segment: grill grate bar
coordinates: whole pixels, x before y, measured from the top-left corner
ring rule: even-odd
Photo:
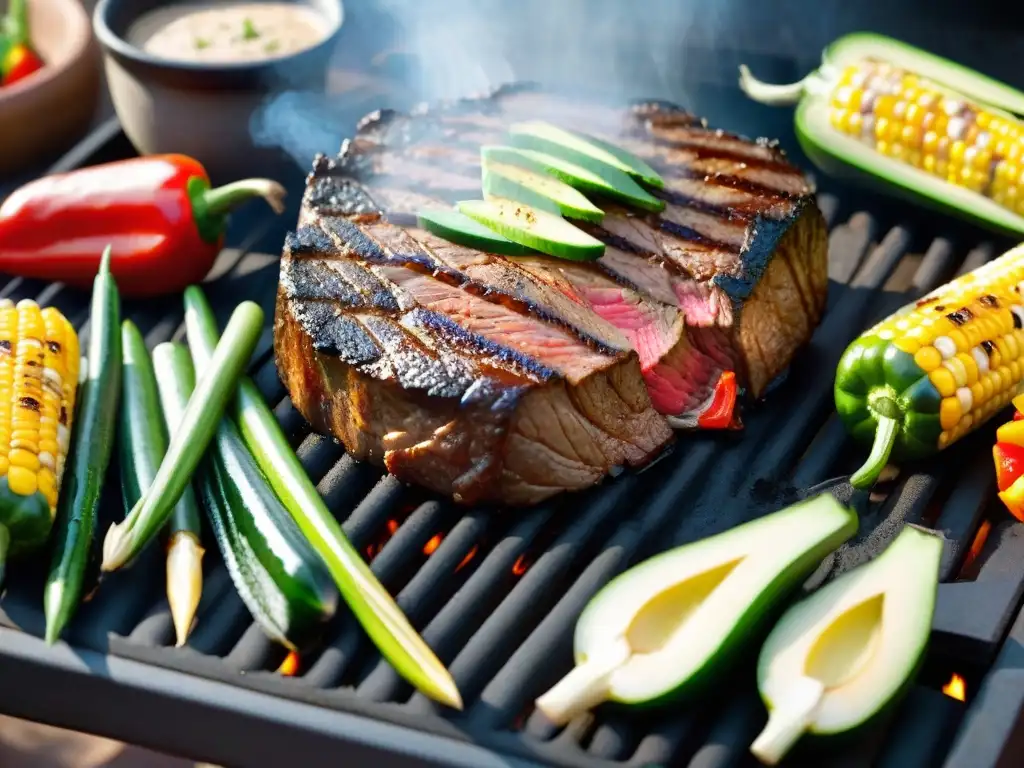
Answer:
[[[753,694],[745,692],[728,705],[723,715],[718,719],[688,763],[688,768],[732,768],[749,759],[748,750],[749,745],[765,721],[762,704]]]
[[[940,692],[918,686],[909,693],[900,713],[888,730],[889,740],[878,756],[877,768],[931,768],[939,764],[962,717],[965,708],[963,704]]]
[[[495,608],[515,578],[513,568],[528,549],[555,512],[555,504],[545,504],[535,511],[527,513],[502,541],[488,553],[475,572],[423,631],[424,638],[443,660],[455,658],[449,663],[449,670],[467,702],[474,698],[466,693],[477,685],[477,665],[483,663],[492,646],[479,641],[469,640],[470,632],[474,638],[485,632],[488,617],[496,613]],[[435,711],[435,704],[417,692],[409,703],[415,711],[427,712]]]
[[[469,565],[487,530],[491,517],[486,513],[476,513],[462,518],[442,541],[439,547],[422,568],[397,597],[397,602],[416,626],[422,625],[426,618],[437,611],[442,600],[452,588],[450,584],[440,585],[453,574],[457,576],[460,569]],[[374,701],[407,700],[413,690],[398,675],[390,664],[382,658],[378,658],[376,666],[358,688],[358,693]]]

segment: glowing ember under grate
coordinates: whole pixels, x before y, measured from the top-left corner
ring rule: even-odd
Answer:
[[[966,684],[964,678],[957,673],[953,673],[948,683],[941,688],[942,692],[948,696],[959,701],[965,701],[966,695]]]

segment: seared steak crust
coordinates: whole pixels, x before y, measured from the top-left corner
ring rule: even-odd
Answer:
[[[285,245],[275,323],[277,363],[297,409],[320,431],[337,435],[354,456],[384,464],[393,474],[470,503],[497,499],[509,504],[529,504],[563,490],[592,486],[615,466],[645,463],[671,439],[671,429],[651,407],[635,353],[617,330],[590,313],[583,313],[507,262],[484,254],[463,270],[444,264],[430,246],[436,240],[422,230],[405,230],[372,214],[359,220],[321,214],[307,217]],[[533,305],[541,297],[549,300],[544,313]]]
[[[592,486],[616,466],[645,464],[672,438],[662,413],[672,415],[703,402],[723,369],[733,369],[755,396],[786,366],[821,317],[827,287],[824,225],[805,180],[773,145],[714,132],[670,104],[646,104],[627,110],[575,104],[527,90],[508,89],[491,98],[418,114],[378,113],[367,118],[336,159],[318,158],[308,182],[298,229],[285,243],[275,325],[278,368],[296,406],[317,430],[337,435],[354,456],[382,463],[395,475],[471,503],[490,501],[527,505],[564,490]],[[659,217],[601,204],[607,215],[601,226],[583,225],[609,246],[597,265],[570,264],[544,258],[510,259],[451,244],[416,227],[414,212],[480,196],[479,146],[501,141],[504,127],[519,119],[547,119],[615,141],[643,157],[666,177],[666,209]]]

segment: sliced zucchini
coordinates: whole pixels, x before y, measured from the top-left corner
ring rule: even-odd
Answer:
[[[580,192],[551,175],[537,172],[513,165],[485,160],[482,166],[482,180],[485,199],[500,198],[514,200],[551,213],[600,224],[605,214]]]
[[[658,173],[640,158],[620,148],[596,138],[572,131],[541,121],[531,121],[512,125],[509,130],[513,145],[559,156],[585,167],[594,167],[598,170],[609,167],[628,174],[638,180],[658,188],[664,187],[664,181]]]
[[[664,209],[665,203],[642,188],[628,175],[611,167],[604,167],[599,171],[578,164],[560,157],[535,150],[501,146],[484,146],[481,150],[484,161],[504,163],[555,176],[565,183],[582,191],[598,195],[653,212],[659,212]]]
[[[491,253],[516,256],[530,254],[530,249],[506,238],[456,210],[421,211],[417,216],[419,226],[428,231],[453,243]]]
[[[513,241],[527,247],[558,258],[577,261],[597,260],[604,252],[604,244],[558,216],[512,200],[492,199],[493,200],[463,201],[457,204],[458,209],[466,215]]]

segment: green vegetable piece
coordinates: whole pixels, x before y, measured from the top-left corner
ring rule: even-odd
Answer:
[[[420,212],[417,217],[419,226],[436,235],[454,243],[486,252],[512,256],[521,256],[531,253],[530,249],[505,237],[486,227],[458,211],[437,210]]]
[[[394,600],[373,574],[360,554],[350,543],[292,449],[277,420],[251,379],[244,375],[239,381],[238,392],[232,411],[247,445],[270,484],[297,524],[326,565],[350,609],[381,653],[402,677],[430,698],[457,709],[462,709],[461,696],[448,671],[411,625]],[[185,290],[185,318],[190,349],[200,371],[207,367],[217,344],[218,328],[211,308],[200,288],[193,286]]]
[[[201,493],[215,538],[236,589],[255,620],[268,637],[292,650],[303,648],[335,613],[339,595],[326,569],[268,484],[230,418],[226,415],[220,419],[212,448],[199,472]],[[153,351],[162,384],[166,380],[165,410],[169,421],[182,421],[195,381],[193,363],[187,349],[182,344],[164,343]]]
[[[857,532],[858,516],[827,493],[717,535],[662,553],[618,575],[593,597],[577,623],[574,640],[577,667],[536,701],[537,708],[557,726],[608,699],[636,707],[656,704],[684,696],[693,697],[715,684],[747,641],[756,636],[775,607],[810,575],[823,558]]]
[[[597,163],[599,168],[609,167],[628,174],[638,180],[661,189],[665,184],[660,175],[644,161],[631,153],[602,140],[540,121],[532,121],[512,125],[509,130],[512,142],[516,146],[548,153],[587,167]]]
[[[846,427],[857,440],[872,443],[871,451],[864,463],[851,477],[850,483],[857,489],[870,489],[891,458],[908,459],[926,456],[937,451],[941,427],[938,419],[920,418],[937,414],[941,397],[925,373],[916,363],[913,356],[901,350],[890,342],[866,333],[851,343],[840,359],[833,388],[837,413]]]
[[[244,18],[242,24],[242,39],[248,41],[257,39],[260,37],[260,33],[256,29],[250,18]]]
[[[238,379],[242,375],[262,331],[263,313],[259,306],[249,300],[238,305],[219,344],[206,374],[202,377],[174,434],[154,481],[124,521],[111,527],[104,540],[102,570],[111,571],[121,568],[137,555],[167,521],[188,484],[213,436],[226,405],[236,391]]]
[[[51,644],[57,640],[78,606],[95,528],[98,505],[115,438],[121,382],[120,300],[115,281],[110,272],[111,246],[106,247],[93,286],[89,324],[89,342],[85,378],[80,388],[73,426],[72,443],[58,501],[55,525],[53,555],[44,589],[45,641]]]
[[[176,425],[166,423],[156,373],[142,334],[134,323],[126,319],[122,324],[123,371],[120,437],[120,467],[122,491],[125,513],[129,513],[155,479],[168,445],[168,429]],[[183,645],[192,626],[202,589],[202,545],[198,503],[190,485],[174,507],[168,529],[166,568],[167,596],[176,633],[176,645]],[[167,387],[166,376],[160,375],[161,386]]]
[[[795,127],[798,141],[810,160],[826,174],[859,181],[891,194],[1014,236],[1024,235],[1024,217],[983,195],[877,151],[873,146],[835,129],[829,118],[832,94],[845,67],[868,60],[884,61],[930,80],[954,99],[972,101],[991,112],[1004,111],[1004,116],[1024,114],[1024,92],[940,57],[888,37],[867,33],[856,33],[839,38],[824,50],[822,66],[797,83],[778,85],[758,81],[746,66],[740,66],[740,88],[751,98],[766,105],[796,106]]]
[[[767,725],[750,747],[754,755],[766,765],[776,765],[804,733],[825,736],[852,733],[881,715],[904,695],[924,658],[930,635],[943,549],[943,539],[932,531],[907,525],[888,548],[873,561],[848,572],[790,608],[767,637],[758,661],[758,688],[770,714]]]
[[[604,252],[604,244],[558,216],[511,200],[495,199],[486,201],[462,201],[457,204],[458,209],[466,215],[513,241],[527,247],[555,257],[577,261],[587,261],[599,258]]]
[[[579,191],[550,175],[503,163],[484,161],[482,169],[483,191],[486,199],[510,199],[550,213],[600,224],[604,214]]]
[[[524,168],[539,173],[550,174],[566,184],[584,192],[593,194],[653,212],[661,212],[665,207],[665,203],[642,188],[628,175],[614,168],[597,163],[585,165],[551,154],[529,149],[501,146],[485,146],[480,149],[485,163],[497,162]]]

